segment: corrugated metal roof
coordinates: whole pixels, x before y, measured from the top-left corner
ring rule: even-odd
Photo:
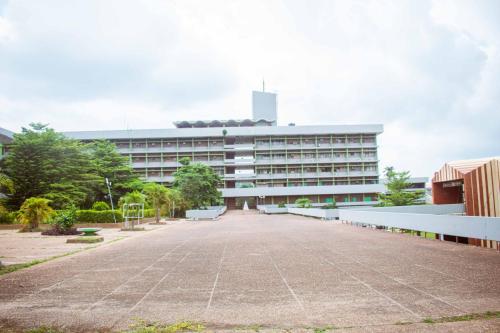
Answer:
[[[264,123],[270,125],[274,122],[274,120],[260,119],[255,120],[251,119],[230,119],[226,120],[205,120],[183,121],[177,121],[173,124],[178,128],[188,128],[193,127],[197,128],[212,127],[225,127],[254,126],[259,123]]]

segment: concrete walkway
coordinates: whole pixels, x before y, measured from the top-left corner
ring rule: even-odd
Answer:
[[[115,330],[127,328],[133,317],[169,323],[185,320],[203,323],[212,330],[229,332],[250,325],[279,329],[290,328],[303,332],[306,328],[333,325],[351,331],[393,331],[422,329],[428,331],[492,331],[500,327],[500,319],[438,325],[395,325],[402,322],[418,322],[427,317],[438,317],[500,310],[500,254],[492,250],[431,240],[289,215],[258,215],[252,212],[229,212],[217,221],[191,222],[166,226],[151,232],[0,277],[0,327],[31,327],[39,325],[52,325],[75,331]]]
[[[0,261],[5,265],[25,263],[35,260],[42,260],[92,247],[98,246],[124,238],[139,236],[141,232],[120,231],[121,224],[117,224],[117,228],[106,228],[99,231],[99,235],[104,237],[104,242],[92,244],[72,243],[70,244],[66,243],[66,239],[81,237],[79,236],[47,236],[43,235],[39,232],[31,232],[19,233],[18,230],[0,230]],[[142,227],[149,231],[162,227],[158,225],[153,225],[143,224]]]

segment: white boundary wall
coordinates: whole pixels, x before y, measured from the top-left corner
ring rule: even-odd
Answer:
[[[336,218],[339,217],[339,210],[337,209],[331,209],[309,208],[293,208],[289,207],[288,209],[288,213],[298,215],[314,217],[323,219],[327,220],[331,220]]]
[[[441,215],[460,214],[464,213],[464,204],[446,204],[444,205],[421,205],[405,206],[383,207],[342,207],[340,210],[345,210],[368,211],[373,212],[377,211],[384,212],[405,213],[426,214]],[[257,208],[261,213],[272,214],[280,214],[287,213],[299,215],[316,217],[324,219],[334,219],[339,217],[339,213],[339,209],[322,209],[311,207],[313,208],[299,208],[294,204],[289,204],[281,208],[276,205],[258,205]]]
[[[357,210],[343,209],[339,211],[339,220],[356,223],[398,228],[430,232],[455,236],[475,238],[480,239],[500,241],[500,218],[488,217],[464,216],[421,214],[407,213],[382,212],[370,210]]]
[[[402,206],[380,207],[359,207],[347,208],[345,209],[368,211],[376,211],[387,212],[404,213],[427,214],[440,215],[461,214],[465,213],[465,209],[463,204],[443,204],[441,205],[422,205]]]
[[[210,219],[214,220],[215,219],[221,215],[224,214],[228,207],[224,206],[211,206],[203,210],[202,209],[196,210],[187,210],[186,213],[186,219],[194,220],[205,219]]]
[[[271,214],[284,214],[288,213],[290,214],[306,216],[319,218],[327,220],[338,218],[338,209],[332,209],[310,208],[302,208],[294,207],[290,205],[286,207],[278,207],[275,205],[258,205],[257,208],[260,213]]]

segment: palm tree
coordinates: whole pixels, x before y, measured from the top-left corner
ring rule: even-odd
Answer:
[[[140,204],[144,203],[146,199],[145,195],[136,190],[133,191],[128,193],[121,197],[118,203],[118,204],[121,208],[124,204],[129,204],[133,203]]]
[[[37,229],[40,223],[41,223],[48,218],[54,213],[53,209],[49,206],[50,200],[44,198],[32,197],[25,200],[21,207],[19,211],[19,218],[22,223],[28,225],[22,230],[32,231]]]
[[[185,209],[187,205],[179,190],[174,188],[169,188],[171,189],[167,189],[167,193],[166,198],[165,207],[168,214],[169,218],[174,218],[176,210],[181,211]]]
[[[156,223],[160,223],[160,210],[163,205],[167,202],[167,195],[168,191],[167,188],[162,185],[155,183],[148,183],[144,188],[144,192],[146,195],[147,199],[155,210],[155,217]]]

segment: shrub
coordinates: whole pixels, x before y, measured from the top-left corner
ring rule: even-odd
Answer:
[[[284,202],[280,202],[279,204],[278,202],[278,208],[285,208],[286,207]]]
[[[144,209],[144,217],[147,218],[155,217],[155,209]]]
[[[0,224],[12,224],[15,222],[16,218],[16,212],[9,212],[4,208],[0,206]]]
[[[323,209],[335,209],[337,208],[336,201],[334,200],[326,205],[322,206]]]
[[[59,231],[64,232],[69,230],[73,227],[76,222],[76,215],[77,211],[75,207],[73,206],[68,209],[61,211],[58,212],[52,220],[51,223],[57,231]]]
[[[300,208],[308,208],[312,207],[311,202],[311,200],[307,198],[300,198],[295,201],[295,204]]]
[[[92,206],[92,210],[99,211],[101,211],[110,210],[110,206],[105,202],[101,201],[96,201]]]
[[[76,220],[81,223],[114,223],[113,215],[113,211],[111,210],[97,211],[99,210],[78,210],[76,213]],[[114,211],[117,222],[123,222],[123,214],[119,211]]]
[[[53,209],[49,206],[50,200],[43,198],[32,197],[25,200],[20,208],[18,218],[20,222],[26,225],[22,230],[25,231],[32,231],[37,229],[40,223],[44,221],[49,219],[53,213]]]

